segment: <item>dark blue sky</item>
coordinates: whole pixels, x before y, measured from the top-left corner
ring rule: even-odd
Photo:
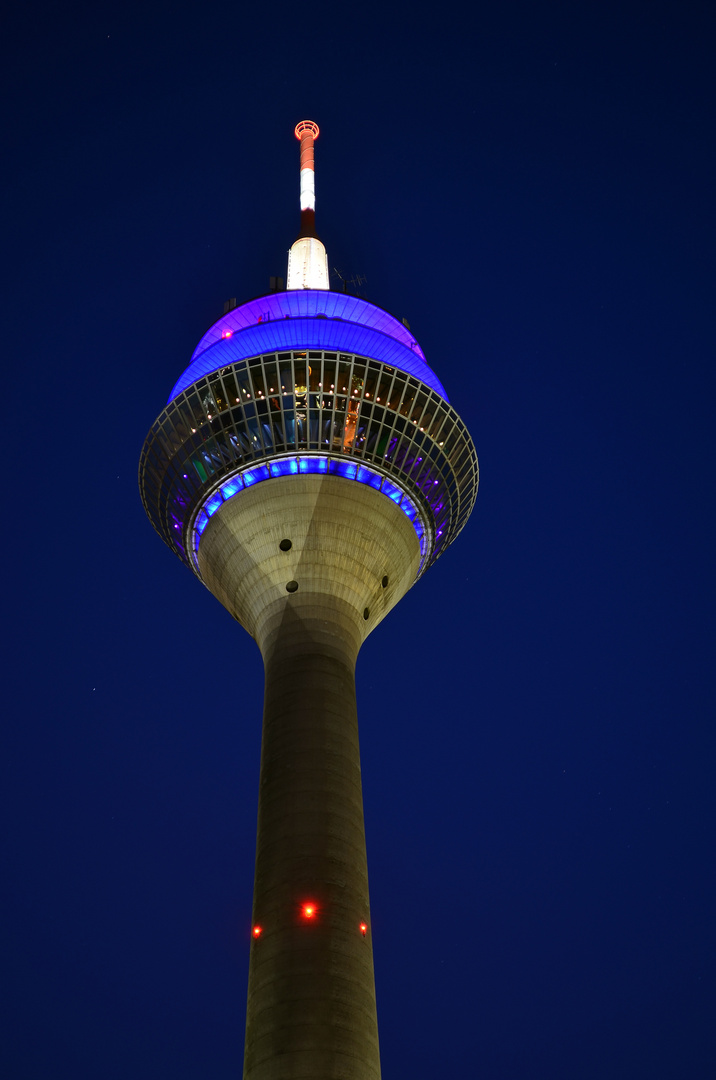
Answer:
[[[18,4],[2,35],[6,487],[5,555],[7,704],[4,710],[1,1073],[12,1080],[226,1080],[239,1074],[242,1055],[263,675],[257,646],[158,540],[143,514],[135,480],[141,442],[201,335],[229,298],[263,293],[298,231],[298,119],[316,119],[318,222],[333,267],[367,276],[366,297],[408,320],[476,442],[482,481],[473,518],[455,544],[368,641],[359,659],[358,684],[383,1080],[460,1076],[501,1080],[710,1080],[716,1070],[714,883],[713,501],[714,293],[713,8],[708,3],[505,3],[466,10],[450,4],[272,5],[149,3]]]

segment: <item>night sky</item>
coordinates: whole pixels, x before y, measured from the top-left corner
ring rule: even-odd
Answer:
[[[408,322],[477,444],[482,484],[466,530],[363,646],[357,676],[383,1080],[710,1080],[716,1073],[714,807],[714,203],[714,7],[704,2],[661,3],[338,4],[18,3],[2,27],[5,464],[5,698],[2,753],[1,1074],[11,1080],[227,1080],[241,1075],[263,691],[258,647],[155,535],[143,512],[136,483],[140,446],[198,340],[228,300],[266,293],[298,231],[298,119],[317,120],[317,223],[333,268],[366,278],[363,295]]]

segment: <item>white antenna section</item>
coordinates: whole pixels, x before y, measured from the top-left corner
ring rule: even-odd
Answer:
[[[313,237],[302,237],[296,240],[289,251],[288,259],[287,290],[304,289],[329,289],[329,280],[327,256],[325,248],[321,241]]]

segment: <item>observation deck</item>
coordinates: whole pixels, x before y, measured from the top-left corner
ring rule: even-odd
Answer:
[[[283,476],[306,474],[333,474],[371,487],[393,500],[412,523],[421,546],[419,577],[459,533],[473,508],[478,484],[478,465],[472,440],[408,328],[389,313],[357,297],[328,291],[304,290],[262,296],[225,314],[206,331],[148,435],[140,459],[140,486],[146,513],[165,542],[199,577],[198,550],[207,521],[226,502],[257,483]]]

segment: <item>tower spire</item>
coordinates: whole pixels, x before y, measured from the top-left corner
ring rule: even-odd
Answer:
[[[315,234],[315,197],[314,142],[319,134],[319,127],[314,121],[304,120],[295,126],[295,136],[300,142],[300,194],[301,224],[299,236],[289,251],[287,289],[329,289],[327,257],[324,246]]]
[[[315,218],[314,143],[319,134],[319,128],[317,124],[311,121],[303,120],[295,128],[295,136],[300,142],[300,196],[301,218],[300,238],[315,237]]]

